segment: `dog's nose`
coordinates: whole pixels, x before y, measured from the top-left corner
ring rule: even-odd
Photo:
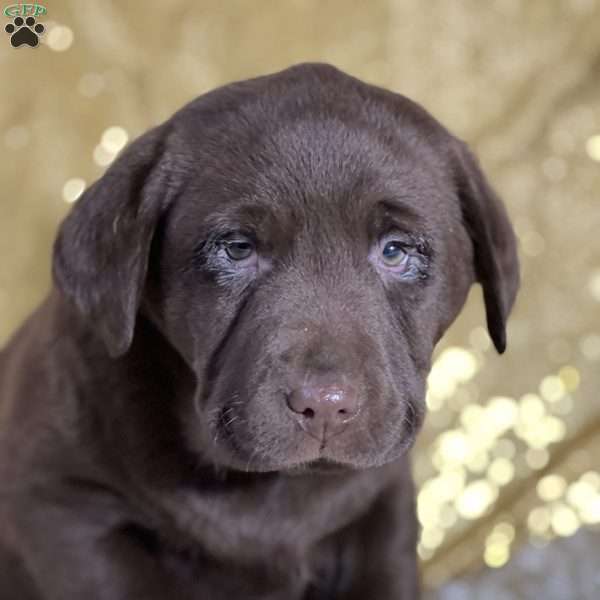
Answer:
[[[358,395],[354,387],[349,384],[339,384],[316,379],[312,379],[291,392],[287,397],[287,404],[291,411],[297,414],[301,425],[306,432],[320,440],[324,441],[330,436],[343,430],[348,422],[357,416],[360,407]]]

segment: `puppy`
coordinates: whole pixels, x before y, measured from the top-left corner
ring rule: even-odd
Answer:
[[[505,324],[517,291],[519,277],[514,235],[505,211],[466,146],[408,98],[361,82],[328,65],[302,64],[273,75],[230,84],[199,97],[162,124],[136,140],[83,196],[60,227],[53,252],[54,289],[0,355],[0,599],[5,600],[232,600],[415,600],[418,596],[414,494],[407,454],[423,421],[425,385],[434,346],[460,310],[474,281],[482,285],[490,335],[499,353],[505,349]]]

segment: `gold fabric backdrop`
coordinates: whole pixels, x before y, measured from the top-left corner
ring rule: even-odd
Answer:
[[[508,573],[520,548],[569,548],[553,539],[581,535],[598,550],[600,515],[600,39],[600,2],[596,0],[477,0],[302,1],[97,2],[47,1],[47,14],[37,18],[46,26],[39,48],[11,48],[7,33],[1,41],[0,170],[0,342],[4,342],[39,301],[49,286],[50,249],[56,226],[83,189],[99,176],[125,143],[199,94],[229,81],[274,71],[300,61],[327,61],[363,79],[411,96],[471,145],[506,203],[518,233],[523,270],[523,287],[510,323],[508,353],[497,357],[486,334],[480,288],[474,288],[464,312],[439,346],[428,393],[429,415],[414,458],[420,490],[418,508],[423,530],[419,547],[426,584],[433,588],[457,578],[474,578],[482,568]],[[454,598],[468,598],[454,583]]]

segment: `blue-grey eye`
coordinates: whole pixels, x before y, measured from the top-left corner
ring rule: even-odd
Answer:
[[[399,241],[391,240],[385,243],[382,249],[382,258],[385,265],[391,267],[397,267],[402,265],[407,261],[409,256],[404,247]]]
[[[234,238],[223,240],[223,244],[226,254],[231,260],[238,261],[242,261],[251,257],[255,250],[255,246],[251,240],[245,237],[239,236],[234,237]]]

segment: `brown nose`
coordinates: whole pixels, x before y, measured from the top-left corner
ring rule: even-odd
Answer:
[[[358,396],[354,387],[348,384],[339,384],[314,378],[308,380],[305,384],[294,390],[287,397],[288,407],[297,415],[301,425],[306,432],[324,442],[328,437],[343,430],[348,422],[357,416],[360,407]]]

